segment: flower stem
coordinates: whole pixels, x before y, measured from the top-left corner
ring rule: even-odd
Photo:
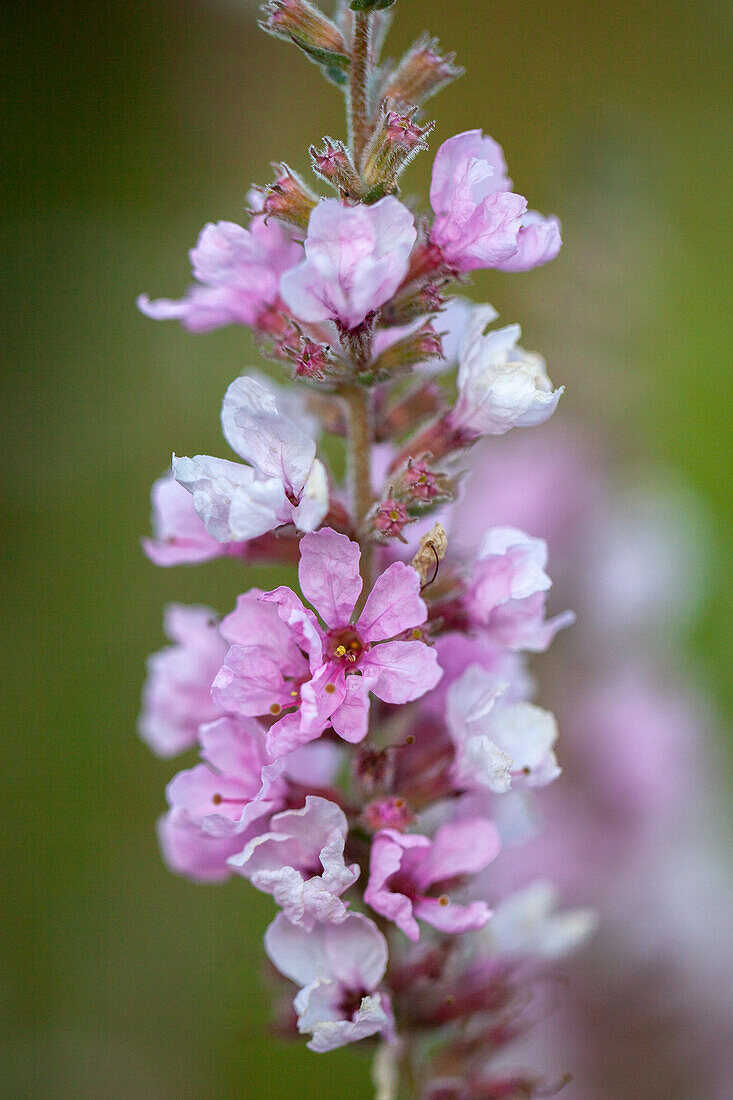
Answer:
[[[371,483],[371,450],[373,438],[370,391],[355,381],[342,384],[338,392],[348,406],[349,418],[348,453],[347,458],[353,523],[362,550],[361,567],[365,595],[369,591],[372,581],[373,545],[365,533],[365,519],[372,505],[373,499]]]
[[[363,155],[369,138],[369,122],[367,114],[367,106],[371,44],[371,13],[357,11],[354,15],[350,73],[349,104],[349,125],[353,159],[357,171],[361,172]]]
[[[398,1088],[396,1096],[397,1100],[413,1100],[418,1095],[417,1088],[417,1081],[414,1074],[411,1044],[403,1036],[402,1041],[402,1048],[398,1064]]]

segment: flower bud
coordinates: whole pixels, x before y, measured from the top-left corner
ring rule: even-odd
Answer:
[[[429,360],[442,358],[442,344],[440,335],[433,329],[432,323],[429,319],[416,331],[393,343],[383,350],[374,362],[368,368],[369,372],[379,376],[391,376],[408,371],[411,367]]]
[[[270,0],[262,9],[266,18],[260,22],[261,28],[274,35],[291,41],[315,63],[321,66],[327,78],[338,84],[346,84],[350,60],[345,42],[338,27],[320,11],[305,0]]]
[[[406,110],[420,105],[444,86],[462,75],[464,71],[461,67],[455,65],[455,53],[441,55],[438,51],[438,41],[422,35],[404,57],[398,66],[388,78],[381,92],[381,96],[394,110]]]
[[[330,185],[340,192],[343,197],[357,199],[361,197],[363,190],[362,182],[352,163],[349,153],[342,142],[325,137],[323,151],[318,150],[314,144],[310,146],[309,151],[314,172]]]
[[[370,190],[367,195],[367,201],[374,200],[395,189],[398,177],[420,150],[429,148],[425,137],[434,127],[434,121],[423,127],[414,122],[414,109],[406,114],[384,108],[365,155],[363,173]]]
[[[417,318],[429,314],[434,314],[442,311],[445,305],[445,299],[442,293],[442,289],[446,281],[442,279],[440,282],[430,281],[422,283],[416,281],[404,287],[382,310],[380,316],[380,323],[387,326],[396,327],[408,324]]]
[[[306,230],[311,212],[317,204],[317,198],[297,174],[285,164],[273,165],[277,173],[277,179],[265,189],[262,208],[265,215],[271,215],[300,229]]]

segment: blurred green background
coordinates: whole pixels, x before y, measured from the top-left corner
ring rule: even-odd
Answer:
[[[2,1094],[11,1097],[369,1097],[368,1064],[358,1051],[319,1057],[269,1038],[260,937],[273,908],[242,881],[220,888],[195,887],[171,876],[159,861],[153,827],[173,765],[156,761],[136,738],[135,723],[146,654],[162,645],[161,608],[170,598],[228,609],[244,583],[233,563],[159,572],[143,558],[138,540],[148,527],[150,485],[172,453],[222,453],[217,414],[225,385],[257,359],[247,335],[233,329],[198,337],[140,318],[133,305],[138,291],[177,297],[190,279],[186,253],[206,220],[241,220],[249,182],[267,182],[272,159],[306,171],[308,142],[343,132],[341,97],[293,50],[256,30],[256,6],[241,0],[135,0],[80,4],[49,1],[33,6],[6,5],[3,38],[4,111],[3,418],[4,654],[4,949],[0,981]],[[399,0],[387,52],[393,56],[426,26],[460,56],[468,75],[430,104],[438,141],[478,125],[502,142],[516,187],[537,209],[561,215],[566,245],[555,264],[525,276],[481,275],[473,295],[490,298],[506,321],[523,320],[525,345],[545,352],[553,379],[569,386],[561,414],[601,436],[627,482],[651,459],[699,493],[715,543],[710,596],[683,645],[724,716],[730,714],[731,535],[730,326],[730,7],[720,0],[429,2]],[[425,192],[431,159],[412,167],[404,189]]]

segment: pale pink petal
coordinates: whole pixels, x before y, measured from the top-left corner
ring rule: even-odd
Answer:
[[[215,837],[203,833],[200,827],[190,820],[184,810],[173,809],[159,819],[157,825],[158,838],[164,860],[171,870],[196,882],[224,882],[233,874],[226,862],[227,858],[241,847],[241,837]]]
[[[364,641],[369,642],[392,638],[406,630],[424,623],[427,618],[427,608],[420,595],[420,578],[415,570],[401,562],[394,562],[378,577],[369,595],[357,625],[358,632]]]
[[[546,218],[533,211],[527,211],[522,219],[522,225],[517,238],[517,251],[513,256],[497,265],[499,270],[511,272],[524,272],[554,259],[558,254],[562,244],[559,220],[554,215]]]
[[[389,886],[389,879],[400,871],[405,852],[415,852],[418,857],[431,847],[429,839],[418,834],[402,834],[392,830],[382,830],[373,839],[370,860],[369,880],[364,893],[364,900],[372,909],[394,922],[415,943],[419,938],[419,927],[413,915],[412,899]]]
[[[270,760],[282,763],[284,758],[320,736],[321,730],[316,726],[312,728],[304,728],[299,710],[285,713],[269,730],[266,739],[266,750]]]
[[[405,703],[418,698],[437,685],[442,675],[435,650],[419,641],[393,641],[374,646],[361,660],[360,666],[366,674],[373,678],[371,689],[379,698],[388,703]]]
[[[332,627],[348,624],[363,583],[359,571],[360,547],[346,536],[326,527],[319,531],[307,534],[301,539],[300,550],[299,583],[304,596],[318,612],[327,626]]]
[[[260,595],[259,599],[266,604],[272,604],[276,607],[279,618],[288,627],[290,634],[290,645],[294,642],[308,654],[311,670],[321,666],[323,648],[321,632],[315,614],[305,607],[297,595],[289,587],[281,586],[275,590]]]
[[[440,931],[448,933],[460,933],[477,929],[483,927],[492,916],[492,911],[484,901],[474,901],[464,905],[455,903],[441,904],[440,899],[424,897],[416,901],[414,908],[415,915]]]
[[[304,729],[320,733],[328,723],[332,714],[342,703],[346,696],[346,691],[344,671],[339,667],[328,664],[323,666],[301,687],[301,722]]]
[[[492,821],[482,818],[451,822],[442,826],[433,839],[429,854],[420,867],[420,885],[427,889],[435,883],[466,874],[474,874],[483,869],[500,853],[501,845],[498,830]]]
[[[271,708],[277,708],[276,713],[292,702],[288,685],[284,680],[280,666],[260,646],[231,646],[212,686],[212,699],[221,709],[244,716],[256,716],[272,713]]]
[[[221,543],[208,533],[194,506],[192,495],[169,474],[155,481],[151,493],[153,507],[152,524],[155,538],[143,540],[143,548],[148,557],[154,564],[165,567],[181,564],[192,564],[211,560],[231,552],[233,546]],[[244,548],[240,545],[236,550],[241,553]]]
[[[369,677],[352,674],[345,678],[346,695],[340,705],[331,715],[331,724],[335,732],[348,743],[360,743],[367,735],[370,709],[369,696],[371,688],[371,681]]]

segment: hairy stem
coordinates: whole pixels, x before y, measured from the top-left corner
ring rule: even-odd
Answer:
[[[349,108],[349,124],[353,161],[357,171],[361,172],[363,155],[369,138],[369,123],[367,111],[367,103],[371,46],[371,23],[372,17],[370,12],[356,12],[354,15],[350,73]]]
[[[362,551],[361,568],[365,595],[369,591],[372,581],[372,569],[373,547],[365,532],[365,518],[371,507],[373,500],[371,482],[371,450],[373,439],[371,408],[371,396],[368,389],[356,382],[342,384],[338,392],[347,404],[349,417],[348,452],[347,460],[352,509],[352,519]]]

